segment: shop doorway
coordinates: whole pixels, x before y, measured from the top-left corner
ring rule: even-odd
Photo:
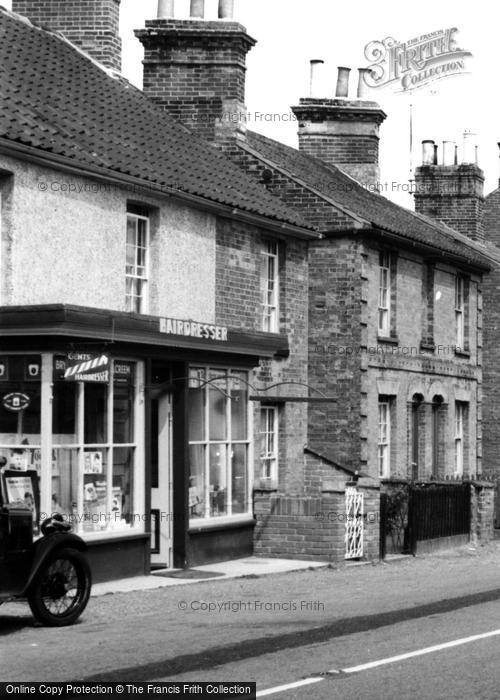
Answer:
[[[151,505],[151,529],[152,535],[151,564],[152,568],[171,568],[173,564],[173,498],[172,469],[172,393],[164,393],[152,401],[153,439],[157,448],[157,454],[156,467],[152,482]]]

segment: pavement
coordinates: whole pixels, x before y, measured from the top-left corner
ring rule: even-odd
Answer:
[[[255,557],[249,557],[220,563],[195,567],[189,571],[196,572],[196,577],[190,578],[173,578],[168,576],[176,573],[181,574],[182,570],[177,569],[167,570],[158,570],[148,576],[133,577],[94,584],[92,588],[92,598],[115,593],[124,593],[145,590],[152,590],[166,587],[199,583],[204,581],[230,579],[288,573],[296,571],[313,570],[328,567],[328,563],[281,559],[270,559]]]

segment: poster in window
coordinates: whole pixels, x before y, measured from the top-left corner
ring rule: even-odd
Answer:
[[[103,474],[103,456],[101,451],[94,451],[92,452],[86,452],[84,456],[84,474]]]
[[[3,486],[6,502],[9,504],[23,504],[29,507],[32,512],[33,526],[34,533],[38,535],[39,511],[39,499],[38,478],[36,472],[30,471],[21,474],[15,471],[5,471],[3,474]]]

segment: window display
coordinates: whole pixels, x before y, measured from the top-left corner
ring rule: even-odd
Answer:
[[[79,380],[67,381],[68,356],[46,354],[42,356],[0,356],[0,466],[2,473],[34,475],[37,483],[31,497],[35,500],[34,512],[57,513],[72,522],[76,533],[107,533],[125,531],[141,526],[143,521],[134,516],[134,496],[137,444],[135,421],[137,408],[138,376],[138,363],[118,360],[110,361],[106,381],[102,381],[102,374],[78,374]],[[40,505],[39,493],[45,494],[44,507]],[[42,425],[49,427],[42,436]]]
[[[190,483],[189,490],[190,518],[219,518],[225,516],[245,515],[251,512],[251,505],[249,501],[249,424],[247,373],[242,371],[197,367],[190,370],[188,405],[189,425]]]

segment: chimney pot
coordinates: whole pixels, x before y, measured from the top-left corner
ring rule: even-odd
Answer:
[[[204,17],[205,4],[204,0],[191,0],[190,7],[190,18],[199,18],[203,19]]]
[[[422,164],[423,166],[436,164],[434,163],[435,155],[435,142],[432,140],[423,140],[422,143]]]
[[[350,68],[344,67],[338,67],[338,76],[336,90],[336,97],[348,97],[349,89],[349,82]]]
[[[310,98],[320,98],[326,96],[322,94],[321,95],[323,86],[323,77],[324,61],[320,59],[314,59],[310,61]]]
[[[455,142],[451,141],[443,141],[443,165],[448,166],[453,165],[455,160]]]
[[[370,74],[371,77],[372,71],[370,68],[359,68],[358,70],[359,74],[359,78],[357,94],[358,99],[363,99],[367,96],[368,86],[366,79]]]
[[[174,18],[175,14],[175,0],[158,0],[158,10],[157,17],[158,19],[169,18]]]
[[[219,0],[218,13],[218,17],[221,19],[233,19],[234,15],[234,0]]]
[[[476,140],[477,136],[476,134],[469,131],[465,131],[463,137],[463,151],[462,164],[472,164],[477,163],[477,156],[475,140]]]

